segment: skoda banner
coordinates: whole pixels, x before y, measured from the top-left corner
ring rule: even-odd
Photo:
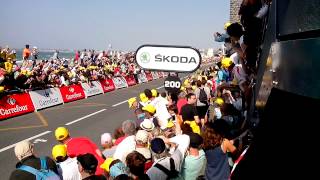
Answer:
[[[39,90],[35,91],[31,91],[29,92],[30,96],[35,108],[37,110],[53,106],[60,104],[64,103],[63,102],[62,96],[61,96],[59,88],[49,88],[51,89]]]
[[[183,46],[173,46],[151,45],[143,45],[138,48],[136,52],[136,56],[135,58],[136,62],[141,68],[149,70],[169,71],[178,72],[193,72],[198,69],[201,63],[201,56],[199,51],[191,47]]]

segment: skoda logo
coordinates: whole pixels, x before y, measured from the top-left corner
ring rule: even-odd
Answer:
[[[7,103],[11,105],[14,105],[16,102],[16,100],[10,97],[7,99]]]
[[[69,90],[72,94],[74,92],[74,88],[72,87],[70,87]]]
[[[149,63],[150,61],[150,54],[146,52],[142,52],[144,53],[141,53],[140,57],[140,61],[143,63]]]

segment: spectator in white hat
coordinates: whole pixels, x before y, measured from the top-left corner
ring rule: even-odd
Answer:
[[[151,160],[151,152],[149,148],[148,149],[148,145],[149,133],[147,131],[143,130],[139,130],[136,135],[136,151],[140,153],[148,160],[148,159]]]
[[[40,158],[39,158],[34,155],[34,145],[32,144],[28,141],[22,141],[18,143],[17,143],[14,149],[15,154],[17,158],[19,161],[16,165],[16,169],[12,172],[10,176],[10,180],[24,180],[26,179],[31,180],[36,179],[36,175],[32,174],[32,173],[25,170],[19,169],[25,166],[30,167],[40,171],[41,167],[41,162]],[[57,174],[58,174],[58,172],[57,167],[55,163],[52,159],[48,157],[44,157],[43,159],[44,159],[47,165],[47,169],[52,171]]]
[[[109,158],[107,157],[112,157],[116,149],[116,146],[113,146],[112,137],[110,133],[105,133],[101,135],[101,145],[103,149],[102,154],[105,156],[103,157]]]

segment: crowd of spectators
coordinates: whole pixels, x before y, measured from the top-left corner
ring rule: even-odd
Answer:
[[[37,58],[39,53],[36,46],[30,52],[28,44],[23,51],[23,61],[17,61],[16,56],[16,51],[12,50],[8,47],[4,48],[0,48],[1,53],[0,60],[0,93],[6,92],[30,90],[66,86],[83,82],[87,82],[111,78],[117,76],[123,76],[134,75],[137,81],[137,75],[141,70],[134,61],[134,55],[132,52],[126,53],[120,52],[112,53],[106,53],[109,51],[101,51],[97,52],[93,50],[89,50],[77,51],[74,58],[71,59],[59,58],[59,53],[57,50],[50,59],[42,60]]]
[[[136,118],[132,120],[126,120],[113,133],[107,132],[101,135],[101,149],[86,137],[71,137],[69,130],[64,127],[60,127],[55,130],[55,135],[58,145],[53,146],[52,153],[52,158],[46,157],[48,168],[64,179],[150,179],[154,180],[175,179],[186,179],[190,180],[201,179],[226,180],[232,178],[231,168],[241,152],[250,144],[244,141],[245,135],[249,132],[246,128],[246,118],[251,96],[252,83],[256,74],[259,52],[263,30],[263,19],[266,15],[269,1],[263,2],[256,0],[243,0],[239,13],[241,17],[241,23],[229,23],[225,25],[226,33],[216,33],[214,38],[218,41],[224,41],[226,49],[224,53],[215,55],[217,64],[188,76],[184,81],[179,93],[171,92],[159,92],[154,89],[146,89],[135,97],[129,98],[128,103],[129,107]],[[125,54],[115,59],[111,57],[105,57],[103,52],[96,57],[85,51],[78,54],[74,61],[66,65],[59,60],[55,60],[36,64],[41,73],[46,71],[50,75],[56,71],[60,72],[69,68],[69,72],[89,72],[87,79],[79,78],[86,81],[105,76],[131,72],[129,67],[134,67],[131,54]],[[17,168],[12,173],[10,179],[17,180],[27,176],[31,179],[35,179],[35,175],[21,169],[22,165],[32,166],[36,169],[40,169],[40,158],[35,156],[33,145],[29,142],[19,142],[15,148],[15,154],[19,161]],[[59,79],[64,78],[59,85],[66,81],[68,74],[62,74]],[[70,78],[68,82],[74,82]]]

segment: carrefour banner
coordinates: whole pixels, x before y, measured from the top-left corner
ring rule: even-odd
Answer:
[[[86,96],[87,97],[94,96],[92,95],[102,94],[103,92],[102,86],[101,86],[100,82],[96,81],[92,81],[88,83],[81,83],[81,85],[83,89]]]
[[[159,78],[163,78],[163,73],[161,72],[157,72]]]
[[[63,102],[62,96],[61,96],[59,88],[51,88],[49,89],[33,91],[30,91],[29,93],[34,106],[37,110],[53,106],[60,104],[64,103]]]
[[[146,77],[148,81],[152,81],[153,79],[153,77],[151,73],[149,72],[144,73],[146,74]]]
[[[101,80],[100,83],[103,89],[103,90],[105,93],[108,92],[115,90],[115,86],[113,80],[111,79],[103,79],[105,80]]]
[[[125,78],[128,85],[129,86],[131,86],[136,85],[136,81],[133,75],[128,75],[130,76],[126,76]]]
[[[73,85],[67,86],[64,86],[59,88],[64,102],[69,102],[85,98],[85,94],[83,90],[81,85],[77,84]]]
[[[3,96],[0,100],[0,120],[5,119],[16,116],[28,113],[34,111],[34,107],[29,94],[27,93],[23,93],[19,94],[15,94]]]

